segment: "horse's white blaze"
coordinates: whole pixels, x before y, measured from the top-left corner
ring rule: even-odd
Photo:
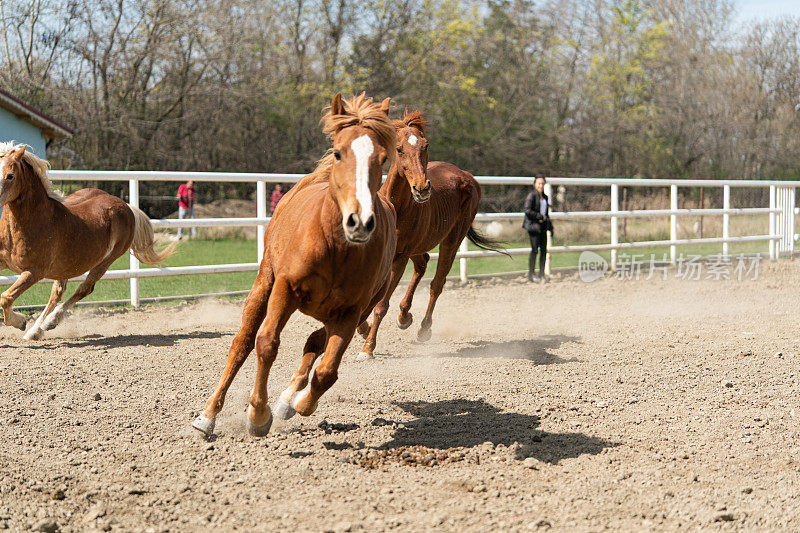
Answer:
[[[408,141],[410,145],[414,146],[417,144],[418,138],[413,134],[409,136]]]
[[[372,200],[369,188],[369,159],[374,150],[374,146],[368,135],[363,135],[351,142],[351,146],[356,158],[356,198],[361,207],[361,220],[364,225],[372,215]]]

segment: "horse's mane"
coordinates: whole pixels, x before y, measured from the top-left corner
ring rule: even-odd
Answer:
[[[430,123],[419,110],[410,111],[406,108],[403,118],[393,120],[393,124],[397,131],[406,127],[411,127],[416,128],[425,138],[425,129]]]
[[[374,102],[372,98],[362,94],[350,98],[342,99],[346,114],[332,114],[330,106],[324,107],[325,114],[320,121],[323,126],[323,131],[332,140],[336,133],[347,127],[356,126],[361,126],[369,129],[376,133],[381,143],[386,148],[390,158],[394,156],[394,147],[396,140],[396,131],[379,104]],[[318,181],[323,181],[329,178],[334,159],[333,150],[329,149],[326,153],[318,162],[314,170],[300,181],[293,189]]]
[[[23,161],[30,165],[34,173],[41,181],[46,190],[48,196],[57,201],[62,202],[64,198],[64,194],[60,191],[54,188],[52,181],[48,178],[48,172],[50,168],[49,162],[43,159],[38,157],[32,153],[30,146],[27,146],[23,155]],[[22,144],[16,144],[14,140],[7,142],[0,142],[0,158],[3,158],[22,147]]]

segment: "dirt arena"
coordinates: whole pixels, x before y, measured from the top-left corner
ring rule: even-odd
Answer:
[[[315,531],[448,530],[453,531],[705,529],[800,530],[800,423],[798,307],[800,263],[762,264],[759,281],[603,280],[587,284],[572,276],[541,287],[505,279],[447,288],[439,303],[431,342],[414,344],[415,330],[400,331],[394,326],[395,304],[382,332],[376,360],[354,361],[360,343],[350,345],[337,382],[312,417],[274,424],[270,436],[257,440],[244,432],[244,410],[253,381],[254,357],[248,360],[233,386],[211,442],[189,426],[217,381],[240,316],[241,303],[206,302],[126,311],[80,310],[41,342],[23,342],[16,331],[4,327],[0,339],[0,529],[54,531],[217,531]],[[313,322],[298,315],[288,325],[270,381],[271,400],[285,387]],[[428,296],[423,287],[412,311],[419,320]]]

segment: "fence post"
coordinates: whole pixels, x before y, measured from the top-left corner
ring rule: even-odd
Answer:
[[[678,209],[678,186],[673,184],[674,185],[670,185],[670,209],[674,211]],[[677,239],[677,214],[670,214],[670,242],[675,242]],[[676,263],[677,257],[677,246],[673,244],[674,245],[670,245],[670,260],[673,265]]]
[[[552,246],[552,233],[546,230],[547,248],[548,251],[545,256],[545,267],[544,272],[545,276],[550,276],[551,272],[551,254],[549,251]],[[552,211],[552,202],[553,200],[552,187],[549,183],[545,183],[544,188],[544,192],[550,200],[550,204],[547,208]]]
[[[611,270],[616,272],[618,257],[618,249],[615,247],[619,244],[618,229],[618,217],[612,215],[611,220],[611,243],[612,247],[611,252]],[[619,186],[616,184],[611,184],[611,212],[614,213],[619,211]]]
[[[460,268],[460,278],[461,282],[466,283],[468,274],[467,267],[468,258],[460,258],[459,262]],[[466,252],[469,250],[468,245],[468,239],[464,238],[460,245],[459,252]]]
[[[138,277],[130,277],[130,302],[133,307],[140,307],[140,302],[139,281]],[[134,207],[139,208],[139,182],[135,179],[129,179],[129,204]],[[138,271],[140,264],[138,259],[130,252],[130,271]]]
[[[724,257],[729,256],[729,244],[727,241],[730,237],[730,214],[724,212],[723,217],[723,224],[722,233],[723,239],[727,239],[723,242],[722,253]],[[730,185],[723,185],[723,209],[727,212],[730,208],[730,191],[731,193]]]
[[[774,236],[776,231],[776,212],[770,212],[769,217],[769,233],[770,237]],[[774,185],[769,188],[769,206],[773,211],[776,207],[776,197],[777,189]],[[769,244],[769,250],[770,260],[776,260],[776,242],[774,239],[770,239]]]
[[[267,218],[267,207],[266,203],[267,199],[266,190],[266,182],[262,181],[257,181],[257,189],[256,193],[257,199],[257,212],[256,216],[259,218]],[[264,252],[264,241],[265,225],[259,224],[257,227],[257,262],[261,262]]]

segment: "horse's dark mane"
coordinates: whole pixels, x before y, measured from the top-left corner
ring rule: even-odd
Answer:
[[[422,112],[417,110],[409,111],[406,108],[404,115],[401,119],[397,119],[393,120],[394,127],[399,130],[405,127],[409,127],[416,128],[425,138],[425,129],[430,123],[424,116]]]

